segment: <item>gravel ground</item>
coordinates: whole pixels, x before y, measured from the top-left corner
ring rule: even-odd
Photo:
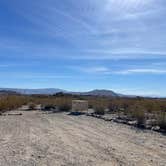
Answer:
[[[67,115],[67,113],[45,114],[38,111],[22,111],[22,115],[0,116],[0,166],[121,166],[125,165],[140,166],[148,166],[152,165],[157,166],[166,166],[166,136],[155,132],[139,130],[126,125],[109,122],[83,115],[77,116]],[[18,110],[12,113],[20,113]]]

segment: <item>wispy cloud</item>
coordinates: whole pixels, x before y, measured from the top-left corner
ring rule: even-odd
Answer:
[[[88,67],[71,67],[74,69],[78,71],[85,72],[91,74],[101,74],[99,73],[103,74],[107,74],[110,73],[110,69],[106,67],[102,66],[91,67],[87,66]]]
[[[142,54],[146,55],[144,54],[155,55],[165,55],[166,57],[166,51],[155,51],[143,49],[135,48],[120,48],[116,49],[109,50],[99,49],[91,49],[87,50],[87,52],[92,53],[96,53],[111,54],[118,54],[116,55],[121,54],[138,54],[142,55]]]
[[[117,71],[114,73],[121,74],[166,74],[166,70],[156,69],[126,69],[128,70]]]
[[[42,73],[26,72],[0,72],[1,78],[4,78],[9,77],[10,74],[10,78],[26,79],[31,79],[35,80],[40,79],[60,79],[73,78],[73,76],[72,75],[58,74],[55,73],[55,74],[44,73],[40,72]]]
[[[62,4],[50,1],[47,1],[45,4],[45,1],[40,2],[42,3],[37,3],[37,5],[34,5],[29,7],[29,5],[23,7],[23,8],[16,11],[20,16],[29,21],[35,25],[33,30],[37,29],[36,30],[36,33],[40,35],[41,36],[46,36],[50,38],[55,38],[60,37],[65,39],[71,42],[73,42],[73,40],[76,40],[75,36],[78,36],[83,34],[96,33],[97,29],[91,24],[87,21],[81,17],[81,13],[74,13],[70,10],[65,10],[59,6],[59,9],[57,5]],[[40,27],[40,31],[38,31],[39,26]],[[76,6],[71,6],[74,7]],[[65,22],[65,27],[64,25]]]
[[[129,12],[125,14],[124,14],[117,18],[117,20],[135,20],[140,21],[140,19],[144,19],[155,15],[163,12],[165,9],[164,7],[157,9],[153,9],[145,10],[137,12]]]
[[[79,69],[79,71],[91,74],[108,75],[124,75],[135,74],[133,75],[138,74],[166,74],[166,70],[165,69],[161,69],[147,68],[143,68],[127,69],[120,70],[116,69],[117,70],[113,69],[109,68],[110,67],[100,66],[90,67],[86,66],[88,67],[74,67],[72,68],[78,71]]]
[[[165,57],[153,56],[146,56],[146,57],[138,55],[129,56],[125,55],[127,56],[123,55],[108,55],[110,56],[103,55],[102,58],[99,54],[99,56],[94,55],[91,55],[87,56],[83,56],[75,57],[73,56],[68,58],[75,60],[93,60],[91,61],[95,60],[99,60],[97,61],[102,60],[138,60],[145,59],[143,60],[150,59],[154,59],[163,58]]]
[[[130,60],[135,59],[145,59],[143,60],[150,59],[165,59],[166,57],[166,53],[165,51],[161,52],[153,51],[135,50],[131,49],[131,50],[128,49],[126,50],[113,51],[109,50],[87,50],[83,51],[82,55],[76,56],[71,56],[69,57],[73,59],[92,60],[121,60],[126,59]]]
[[[165,58],[166,52],[159,49],[150,50],[150,51],[147,50],[149,41],[140,45],[141,49],[134,49],[134,46],[139,45],[150,37],[145,34],[151,34],[153,29],[151,29],[145,24],[133,24],[133,22],[121,23],[113,18],[127,19],[144,18],[147,16],[151,18],[155,14],[159,12],[161,7],[157,9],[153,7],[156,3],[152,0],[149,0],[145,2],[141,1],[133,2],[117,0],[118,1],[110,0],[106,0],[102,2],[93,1],[95,2],[80,3],[84,6],[80,8],[72,2],[67,3],[67,7],[63,8],[63,2],[44,1],[30,5],[27,3],[23,4],[22,2],[15,8],[15,12],[25,19],[24,20],[34,25],[26,29],[25,35],[29,31],[30,35],[42,39],[40,44],[34,41],[28,42],[26,37],[24,42],[19,39],[15,40],[11,43],[2,41],[1,48],[5,48],[11,50],[20,50],[23,52],[28,52],[34,56],[38,54],[44,54],[45,57],[53,57],[53,53],[50,53],[50,48],[55,55],[58,54],[56,49],[60,49],[64,50],[63,45],[67,45],[77,52],[70,57],[73,59],[85,59],[90,60],[97,59],[95,60],[108,59],[142,59]],[[54,39],[61,43],[59,47]],[[61,57],[69,58],[70,56],[61,55]],[[68,54],[70,54],[71,49],[67,48]],[[137,34],[137,31],[145,32],[141,34]],[[47,47],[49,49],[43,51],[43,47]],[[45,39],[54,41],[45,42]],[[80,52],[84,52],[84,55],[80,55]],[[152,46],[155,42],[150,41]],[[108,37],[106,38],[102,38],[103,35]],[[43,42],[42,48],[39,45]],[[107,12],[105,9],[105,5],[108,10]],[[141,9],[145,6],[146,10]],[[121,6],[124,10],[120,10]],[[106,16],[110,11],[110,15]],[[73,10],[70,9],[71,6]]]

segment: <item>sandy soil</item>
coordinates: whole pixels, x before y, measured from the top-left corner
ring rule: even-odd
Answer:
[[[121,166],[125,165],[148,166],[152,165],[157,166],[166,166],[166,136],[150,131],[143,131],[132,128],[128,126],[111,122],[106,122],[102,120],[90,117],[84,115],[80,116],[72,116],[65,113],[49,114],[43,114],[38,111],[27,112],[25,110],[21,116],[0,116],[0,166]]]

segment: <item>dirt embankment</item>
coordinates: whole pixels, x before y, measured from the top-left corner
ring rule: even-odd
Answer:
[[[65,113],[49,114],[43,114],[37,111],[35,112],[22,112],[23,114],[19,116],[0,116],[0,166],[74,166],[111,166],[130,165],[141,166],[148,165],[166,166],[166,136],[150,131],[143,131],[136,129],[124,125],[111,122],[106,122],[102,120],[90,117],[84,115],[80,116],[72,116]]]

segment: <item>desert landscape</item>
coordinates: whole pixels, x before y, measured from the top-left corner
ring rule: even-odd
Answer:
[[[123,166],[127,165],[138,166],[150,165],[155,166],[166,166],[166,135],[152,131],[138,129],[130,126],[113,122],[107,122],[103,120],[84,115],[75,116],[68,113],[48,113],[37,110],[35,111],[17,111],[7,112],[2,116],[0,116],[0,166],[54,166],[95,166]]]
[[[166,0],[0,0],[0,166],[166,166]]]

